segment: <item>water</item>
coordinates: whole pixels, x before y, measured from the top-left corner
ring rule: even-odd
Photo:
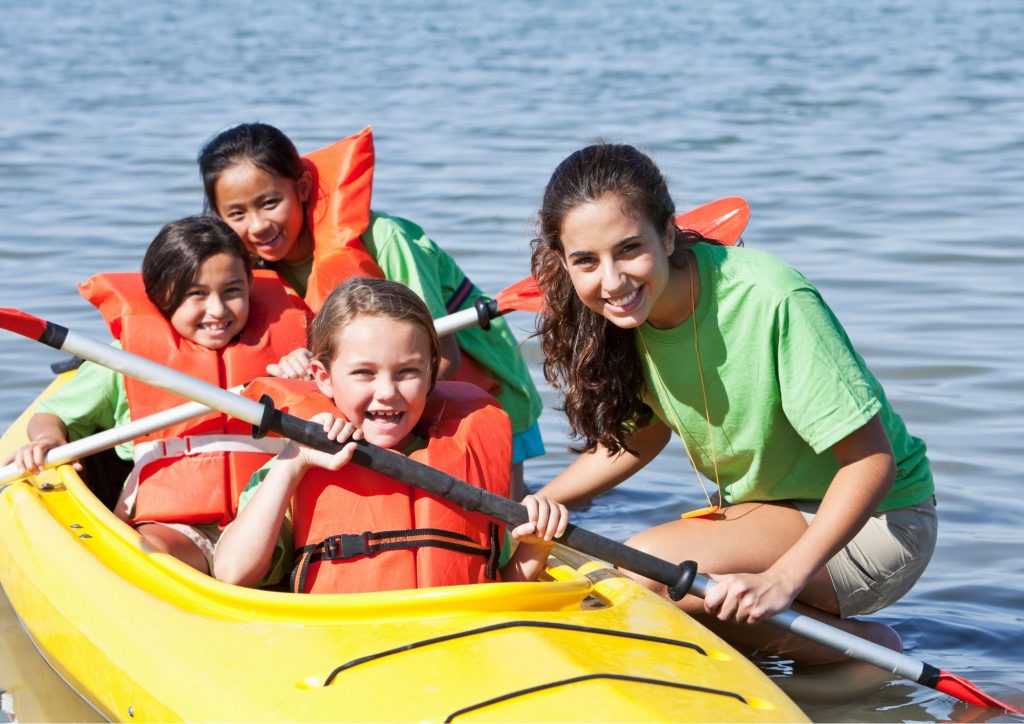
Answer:
[[[76,294],[74,285],[97,271],[137,269],[143,250],[163,223],[201,209],[194,158],[205,139],[236,122],[262,120],[279,126],[307,151],[372,123],[378,144],[375,207],[414,219],[458,259],[478,285],[495,293],[528,273],[527,248],[542,187],[559,159],[595,138],[636,143],[655,155],[682,209],[725,195],[744,195],[753,207],[745,242],[784,257],[818,284],[913,432],[928,442],[939,491],[940,541],[933,563],[911,595],[878,617],[898,628],[912,655],[961,674],[996,695],[1024,706],[1022,499],[1024,408],[1024,239],[1019,224],[1024,201],[1024,59],[1019,48],[1024,6],[1009,0],[773,4],[634,2],[559,4],[433,2],[230,4],[182,0],[166,7],[117,0],[101,5],[42,0],[5,4],[0,41],[0,306],[18,307],[97,337],[106,336],[98,315]],[[702,503],[681,452],[672,449],[636,478],[577,514],[577,522],[617,539]],[[815,719],[877,721],[986,718],[990,716],[921,687],[897,682],[860,696],[844,696],[845,680],[797,677],[798,699]],[[22,719],[83,719],[90,713],[41,665],[13,622],[1,630],[6,656],[0,677]],[[0,343],[0,423],[11,421],[48,381],[55,352],[7,335]],[[528,483],[539,486],[569,463],[565,428],[546,389],[543,430],[550,454],[527,465]],[[532,320],[518,313],[511,318],[524,339]],[[525,347],[540,384],[535,342]]]

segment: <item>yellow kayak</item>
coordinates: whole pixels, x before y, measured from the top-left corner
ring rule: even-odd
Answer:
[[[229,586],[203,575],[168,556],[147,550],[140,537],[99,503],[70,466],[62,467],[0,486],[0,583],[25,629],[49,664],[88,702],[110,720],[575,722],[592,721],[806,721],[804,714],[758,668],[688,616],[602,563],[557,546],[542,582],[502,583],[349,595],[302,595]],[[23,444],[31,406],[0,439],[0,456]]]

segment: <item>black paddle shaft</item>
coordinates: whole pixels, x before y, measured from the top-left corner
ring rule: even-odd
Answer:
[[[383,475],[396,479],[450,501],[471,512],[479,512],[514,527],[529,521],[526,507],[509,499],[474,486],[446,473],[389,450],[358,440],[353,462]],[[555,540],[567,546],[667,586],[671,599],[679,600],[689,591],[697,572],[697,566],[692,560],[676,565],[569,523],[565,533]],[[322,426],[276,409],[268,395],[259,400],[264,406],[264,418],[252,433],[258,438],[272,431],[309,447],[331,454],[338,452],[344,445],[328,438]]]

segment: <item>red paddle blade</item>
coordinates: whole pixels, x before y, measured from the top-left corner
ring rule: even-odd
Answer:
[[[1021,710],[998,700],[986,694],[970,681],[959,676],[940,670],[938,681],[934,688],[939,691],[971,704],[1005,710],[1013,714],[1024,714]]]
[[[740,197],[726,197],[697,207],[676,217],[676,223],[679,228],[698,232],[703,236],[717,240],[727,245],[734,245],[739,239],[749,220],[750,212],[748,201]]]
[[[532,276],[528,276],[500,292],[496,296],[499,312],[503,314],[510,311],[518,311],[539,312],[543,306],[543,298],[535,280]]]
[[[40,340],[44,333],[47,325],[46,321],[13,308],[0,308],[0,327],[34,340]]]

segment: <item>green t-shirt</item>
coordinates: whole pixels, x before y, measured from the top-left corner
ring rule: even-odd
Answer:
[[[123,375],[101,365],[86,361],[79,368],[69,382],[62,387],[51,397],[41,402],[35,411],[53,414],[60,418],[67,428],[69,443],[99,432],[131,422]],[[116,446],[115,451],[120,458],[127,461],[133,460],[133,443],[129,441]],[[115,341],[112,346],[120,348],[120,343]]]
[[[671,329],[656,329],[647,322],[640,327],[635,341],[643,363],[646,389],[644,399],[664,423],[681,434],[702,475],[715,481],[693,325],[696,319],[699,359],[710,417],[718,472],[726,502],[821,499],[839,468],[830,448],[878,414],[891,442],[897,465],[896,483],[877,508],[883,511],[915,504],[935,493],[924,442],[909,435],[901,418],[892,409],[881,387],[816,289],[805,277],[772,255],[756,250],[700,244],[693,248],[698,262],[701,292],[694,317]]]
[[[362,238],[369,252],[375,259],[387,279],[403,283],[424,299],[433,316],[437,318],[472,307],[473,301],[483,293],[470,282],[454,260],[426,235],[418,225],[403,218],[373,212],[369,228]],[[514,435],[528,430],[540,416],[542,404],[516,340],[504,319],[492,319],[490,331],[475,327],[455,333],[458,346],[474,358],[502,387],[497,399],[510,417]]]

